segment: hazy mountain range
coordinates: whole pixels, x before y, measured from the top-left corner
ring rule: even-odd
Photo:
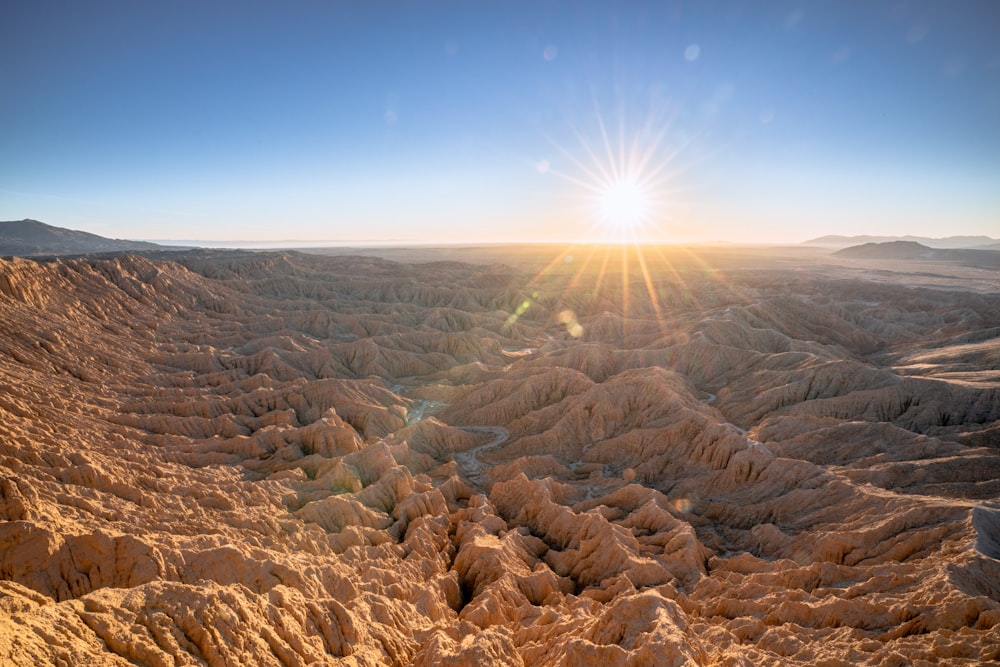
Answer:
[[[223,244],[216,242],[188,241],[168,244],[107,238],[92,233],[53,226],[33,219],[15,221],[0,221],[0,256],[54,256],[135,251],[170,250],[199,247],[218,247]],[[942,238],[932,238],[913,236],[853,236],[827,235],[803,242],[802,246],[820,246],[838,250],[858,246],[893,243],[905,243],[919,245],[929,251],[937,249],[955,249],[1000,250],[1000,240],[985,236],[953,236]],[[872,249],[853,257],[957,259],[947,254],[928,255],[911,247],[909,250],[893,249]],[[300,241],[289,241],[283,247],[304,247],[317,245]],[[276,248],[279,242],[261,245]],[[240,243],[234,240],[231,247],[237,247]],[[901,252],[912,257],[897,256]],[[382,245],[373,241],[372,245]]]
[[[911,241],[892,241],[881,243],[867,243],[846,248],[836,251],[835,255],[856,259],[923,260],[946,262],[965,266],[988,269],[1000,269],[1000,251],[987,248],[933,248],[923,244]]]
[[[995,239],[984,235],[972,236],[952,236],[940,238],[935,238],[909,235],[903,236],[885,236],[863,235],[850,236],[834,235],[826,235],[803,242],[802,245],[825,246],[843,248],[870,243],[883,243],[901,241],[918,243],[931,248],[947,249],[970,248],[1000,249],[1000,239]]]

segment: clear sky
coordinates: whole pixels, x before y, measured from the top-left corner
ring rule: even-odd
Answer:
[[[824,234],[1000,234],[1000,1],[939,1],[494,2],[170,1],[0,1],[0,220],[29,218],[118,238],[448,242],[612,239],[624,229],[645,239],[796,242]]]

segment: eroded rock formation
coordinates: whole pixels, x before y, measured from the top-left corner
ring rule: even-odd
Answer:
[[[402,264],[371,258],[264,253],[193,252],[159,259],[131,256],[53,261],[0,260],[0,661],[5,664],[514,665],[982,664],[1000,657],[1000,278],[986,291],[918,288],[854,275],[744,268],[681,254],[623,268],[556,261],[544,272],[458,263]]]

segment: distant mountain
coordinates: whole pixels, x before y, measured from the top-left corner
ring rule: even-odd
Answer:
[[[863,244],[902,241],[918,243],[930,248],[944,249],[949,248],[992,248],[1000,247],[1000,239],[996,239],[986,236],[953,236],[941,238],[935,238],[915,236],[877,236],[867,235],[853,236],[827,235],[803,242],[801,245],[813,245],[844,248]]]
[[[867,243],[842,249],[834,253],[834,255],[854,259],[876,259],[938,261],[972,267],[990,269],[1000,269],[1000,250],[995,250],[978,248],[972,249],[934,248],[912,241],[891,241],[882,243]]]
[[[930,258],[934,255],[934,249],[913,241],[892,241],[881,243],[868,243],[850,247],[837,251],[835,255],[853,258],[898,259],[907,259]]]
[[[164,248],[154,243],[112,239],[86,232],[52,226],[35,220],[26,219],[18,221],[0,221],[0,256],[28,256],[69,255],[129,251],[155,250]]]

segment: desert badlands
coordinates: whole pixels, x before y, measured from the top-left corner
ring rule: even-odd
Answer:
[[[533,667],[568,665],[980,665],[1000,662],[1000,271],[954,264],[741,251],[583,247],[441,251],[324,255],[289,252],[195,251],[0,261],[0,662],[4,665],[525,665]]]

